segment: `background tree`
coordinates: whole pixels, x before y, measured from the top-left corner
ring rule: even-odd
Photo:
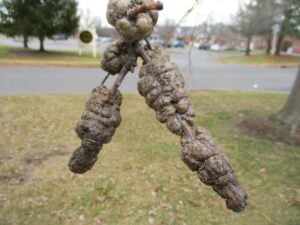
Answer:
[[[96,26],[96,31],[98,36],[102,37],[106,37],[117,38],[118,34],[116,30],[110,27],[102,27]]]
[[[220,43],[223,44],[227,44],[231,43],[234,45],[240,41],[240,35],[237,35],[231,28],[231,26],[223,23],[216,23],[209,26],[208,32],[206,32],[207,36],[211,38],[212,37],[217,37]]]
[[[96,17],[94,26],[96,30],[97,35],[100,36],[99,33],[100,35],[102,28],[103,30],[102,22],[101,18]]]
[[[37,4],[35,10],[35,16],[36,18],[34,22],[35,29],[34,30],[35,36],[39,38],[40,44],[40,51],[45,51],[44,46],[44,41],[46,37],[50,38],[56,34],[64,34],[68,36],[74,34],[78,27],[79,21],[79,17],[77,14],[77,2],[74,0],[37,0]]]
[[[25,48],[28,48],[28,38],[33,35],[33,23],[32,25],[34,6],[34,0],[3,0],[0,5],[0,22],[1,32],[10,37],[21,36],[23,37],[23,44]]]
[[[81,10],[80,13],[81,22],[82,26],[87,27],[89,28],[98,26],[100,27],[102,26],[102,22],[101,18],[97,17],[93,15],[90,9],[85,9],[87,10]]]
[[[206,37],[208,42],[209,42],[212,36],[211,31],[211,27],[209,19],[206,20],[206,21],[201,24],[203,25],[200,25],[202,29],[199,29],[203,31],[202,32]]]
[[[278,38],[276,46],[275,54],[279,56],[281,49],[283,42],[285,36],[291,36],[300,37],[300,30],[299,26],[300,22],[300,1],[292,0],[282,0],[280,6],[282,17],[281,21],[279,24],[279,29]]]
[[[178,27],[175,21],[171,19],[166,19],[163,24],[157,27],[157,33],[159,36],[161,38],[166,41],[170,41],[168,40],[171,39],[176,31],[176,30]]]
[[[256,11],[257,18],[255,19],[260,21],[257,25],[256,30],[256,34],[259,35],[264,36],[267,44],[266,53],[269,54],[271,53],[272,46],[273,32],[273,28],[277,21],[276,22],[279,12],[280,14],[279,5],[276,1],[272,0],[260,0],[256,2],[257,6],[255,7],[257,12]]]
[[[247,46],[246,55],[249,55],[250,51],[249,47],[252,39],[254,35],[265,36],[267,44],[266,53],[270,54],[272,42],[274,25],[278,24],[278,21],[282,12],[282,4],[275,0],[252,0],[248,3],[240,6],[240,8],[234,20],[235,20],[234,25],[235,25],[234,30],[238,32],[243,36],[247,38]],[[283,0],[286,1],[292,1],[290,0]]]
[[[249,3],[242,5],[240,5],[239,10],[236,16],[235,16],[233,25],[232,29],[236,32],[240,34],[247,39],[245,55],[249,56],[251,51],[250,46],[254,35],[256,34],[257,30],[257,26],[259,23],[258,12],[257,8],[258,8],[257,2],[255,1],[250,1]]]
[[[87,10],[81,10],[80,16],[81,20],[81,25],[86,28],[95,28],[98,36],[107,36],[102,34],[108,32],[109,33],[109,31],[103,27],[102,26],[102,22],[101,18],[92,15],[90,9],[85,9]],[[105,30],[103,33],[103,29]],[[112,27],[111,30],[113,30]],[[109,36],[111,35],[107,35]]]
[[[14,37],[15,36],[23,36],[24,40],[24,47],[28,47],[27,43],[30,36],[37,36],[40,42],[40,51],[44,51],[44,41],[46,37],[51,38],[56,34],[64,34],[68,36],[74,33],[78,29],[79,18],[77,15],[77,2],[74,0],[3,0],[1,4],[0,13],[1,28],[4,34]]]

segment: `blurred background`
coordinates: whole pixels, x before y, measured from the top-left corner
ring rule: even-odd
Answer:
[[[164,9],[150,38],[151,45],[163,45],[182,73],[193,104],[198,114],[197,123],[209,130],[230,158],[238,178],[250,195],[250,206],[241,214],[236,215],[227,210],[223,201],[209,188],[199,182],[196,175],[190,172],[181,161],[179,140],[168,132],[166,128],[155,121],[155,115],[137,94],[138,69],[127,77],[120,89],[125,94],[122,109],[123,121],[112,142],[104,148],[94,169],[86,175],[73,175],[68,171],[67,162],[70,155],[80,142],[73,130],[83,110],[90,91],[102,81],[106,74],[100,67],[100,61],[105,50],[119,35],[105,18],[108,0],[0,0],[0,224],[207,224],[265,224],[300,225],[300,69],[300,2],[296,0],[190,0],[180,1],[164,0]],[[116,78],[109,78],[107,85],[111,86]]]

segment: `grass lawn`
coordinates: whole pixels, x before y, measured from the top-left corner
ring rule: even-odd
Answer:
[[[278,56],[272,56],[264,54],[254,54],[248,57],[243,55],[236,56],[222,57],[217,59],[218,61],[226,63],[242,64],[255,66],[276,67],[298,67],[300,64],[300,57],[284,55]]]
[[[236,125],[244,116],[259,115],[267,115],[279,110],[288,96],[281,94],[270,94],[239,92],[211,91],[208,92],[194,92],[190,94],[195,108],[198,112],[197,122],[210,130],[231,160],[237,176],[249,195],[250,204],[244,213],[236,214],[226,209],[224,201],[209,188],[200,183],[196,175],[188,170],[181,160],[179,138],[169,133],[164,126],[156,122],[154,112],[147,108],[142,98],[136,94],[125,94],[122,111],[123,121],[111,143],[105,146],[94,169],[84,175],[74,175],[68,171],[67,163],[72,151],[80,144],[73,129],[82,112],[87,95],[61,95],[0,97],[0,224],[35,225],[43,224],[52,225],[104,224],[129,225],[140,224],[205,225],[298,225],[300,220],[300,149],[279,143],[275,144],[267,140],[255,140],[236,133]]]
[[[91,52],[84,52],[82,56],[79,56],[77,51],[49,51],[42,53],[36,50],[26,50],[22,48],[15,48],[0,46],[0,66],[43,66],[66,66],[71,67],[69,66],[80,67],[100,67],[100,59],[101,55],[99,52],[96,58],[93,58]]]

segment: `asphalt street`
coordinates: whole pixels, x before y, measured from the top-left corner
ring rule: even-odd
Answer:
[[[221,89],[282,92],[289,92],[291,88],[297,72],[297,68],[287,68],[289,69],[256,67],[228,64],[213,61],[214,55],[205,51],[193,50],[191,56],[191,68],[189,70],[188,49],[181,49],[172,54],[172,60],[178,64],[179,68],[186,80],[187,89],[192,90]],[[99,84],[106,74],[99,68],[56,68],[52,67],[48,68],[40,67],[0,67],[0,95],[35,94],[66,93],[88,93],[94,87]],[[129,74],[122,85],[121,90],[125,92],[137,92],[136,84],[138,80],[137,72],[134,74]],[[107,85],[111,85],[116,78],[111,76]]]
[[[71,38],[67,40],[52,40],[46,39],[44,43],[47,50],[70,51],[78,51],[79,49],[79,42],[76,38]],[[5,46],[15,47],[19,47],[22,48],[23,46],[23,40],[19,38],[11,39],[13,38],[7,38],[0,35],[0,45]],[[34,49],[38,50],[40,45],[39,41],[35,38],[34,39],[30,39],[28,44],[31,49]],[[105,43],[97,41],[96,43],[97,51],[102,52],[109,43]],[[90,47],[85,50],[91,51]]]

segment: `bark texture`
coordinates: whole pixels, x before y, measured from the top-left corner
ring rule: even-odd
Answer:
[[[251,46],[252,38],[254,37],[250,36],[248,37],[247,38],[246,49],[245,54],[246,56],[250,56],[251,50]]]
[[[43,52],[45,51],[44,44],[45,37],[44,36],[40,36],[39,38],[40,46],[40,51]]]
[[[152,0],[110,0],[108,4],[107,13],[107,19],[110,24],[116,28],[118,32],[126,41],[130,42],[139,41],[144,39],[148,37],[152,32],[154,27],[157,22],[158,18],[158,14],[157,10],[152,10],[141,13],[136,15],[134,19],[128,15],[128,11],[133,8],[142,6],[145,4],[155,2]]]
[[[280,55],[281,49],[282,44],[284,39],[284,35],[280,34],[279,33],[278,39],[276,44],[275,55]]]
[[[272,46],[272,35],[268,35],[266,38],[267,47],[266,50],[266,54],[270,55],[271,54]]]
[[[101,62],[101,65],[102,69],[106,71],[112,75],[115,75],[121,72],[123,66],[126,61],[126,43],[121,40],[117,40],[112,44],[107,47],[104,53],[103,58]]]
[[[120,73],[124,66],[128,68],[130,70],[137,66],[136,60],[136,55],[133,48],[134,48],[133,44],[129,44],[124,41],[120,39],[115,42],[107,47],[104,53],[103,58],[101,62],[101,66],[103,70],[107,71],[110,75],[115,75]]]
[[[23,35],[23,47],[27,49],[28,49],[28,36],[27,35]]]
[[[182,160],[192,171],[197,172],[198,176],[203,183],[212,187],[214,191],[226,200],[226,204],[228,208],[236,212],[240,212],[244,210],[248,203],[248,198],[246,193],[238,183],[237,179],[233,174],[233,169],[222,150],[215,142],[209,133],[204,129],[200,127],[194,130],[195,114],[190,101],[184,87],[184,82],[180,73],[176,65],[170,61],[168,56],[164,49],[156,46],[153,50],[148,49],[147,54],[151,57],[150,61],[141,68],[139,76],[138,89],[139,93],[145,98],[147,105],[153,109],[156,113],[156,117],[159,122],[164,123],[171,132],[181,137],[181,144],[183,148],[182,155]]]
[[[295,81],[291,92],[286,103],[282,109],[276,114],[277,119],[292,129],[292,131],[299,131],[300,129],[300,67],[299,67],[297,76]]]
[[[76,127],[76,131],[79,137],[82,141],[80,147],[76,149],[71,158],[69,162],[69,167],[72,172],[80,174],[86,172],[92,168],[94,164],[97,160],[97,156],[102,148],[103,144],[106,144],[110,142],[115,132],[116,128],[120,125],[121,121],[120,108],[122,101],[122,96],[120,92],[118,92],[114,95],[112,95],[111,91],[104,86],[99,86],[93,90],[91,96],[86,105],[86,108],[81,118]]]

